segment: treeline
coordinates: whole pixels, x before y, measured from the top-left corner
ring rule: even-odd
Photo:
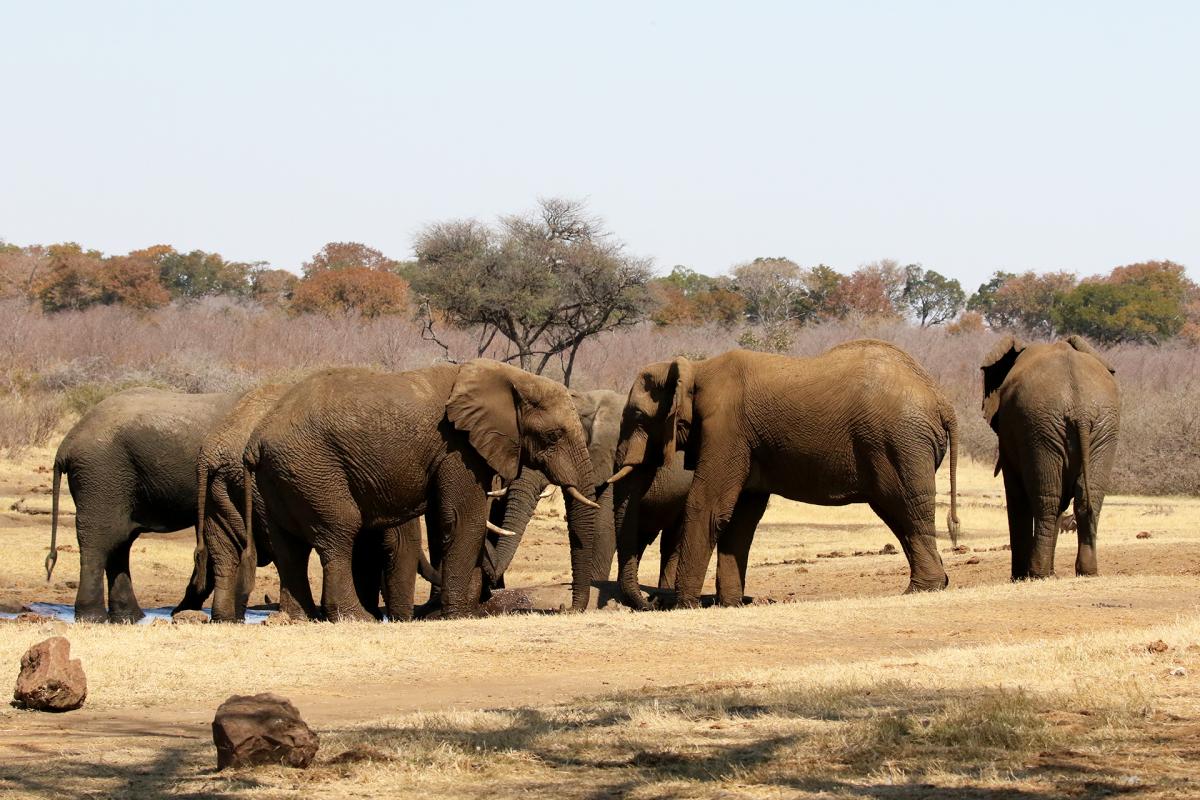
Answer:
[[[184,254],[165,244],[110,257],[74,244],[18,246],[0,242],[0,297],[23,297],[48,313],[115,304],[143,311],[211,296],[231,297],[298,314],[357,314],[365,317],[416,312],[427,340],[438,343],[445,327],[475,332],[480,355],[499,341],[507,343],[512,361],[540,373],[556,358],[567,380],[581,343],[595,334],[650,320],[658,326],[719,325],[742,330],[738,342],[747,347],[786,351],[799,327],[834,320],[877,318],[908,321],[920,327],[946,325],[950,331],[1011,330],[1036,338],[1079,333],[1104,344],[1159,343],[1176,338],[1200,345],[1200,290],[1178,263],[1149,261],[1115,268],[1106,276],[1080,279],[1072,273],[998,272],[969,296],[958,281],[921,265],[882,260],[844,274],[824,264],[805,268],[784,257],[755,258],[715,278],[678,265],[666,277],[654,277],[649,260],[630,255],[616,237],[579,202],[550,198],[529,213],[504,216],[493,226],[473,219],[437,222],[416,235],[413,260],[400,261],[360,243],[330,242],[294,273],[259,262],[234,262],[198,249]]]

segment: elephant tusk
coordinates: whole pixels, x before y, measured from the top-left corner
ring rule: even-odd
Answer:
[[[515,536],[516,533],[496,525],[489,520],[486,523],[487,530],[502,536]]]
[[[509,489],[507,486],[499,489],[493,490],[487,492],[487,497],[494,498],[503,497],[507,495]]]
[[[634,471],[635,467],[632,465],[625,465],[619,470],[607,479],[607,483],[611,485],[626,477]]]
[[[592,500],[589,499],[584,495],[574,486],[565,487],[565,492],[581,503],[595,509],[599,509],[600,505]]]
[[[539,496],[539,500],[547,498],[553,496],[554,493],[557,487],[552,485],[544,490]]]

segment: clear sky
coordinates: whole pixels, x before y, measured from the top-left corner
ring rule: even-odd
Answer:
[[[996,268],[1097,272],[1137,260],[1173,258],[1200,278],[1200,2],[413,2],[0,2],[0,237],[21,244],[71,240],[112,253],[161,242],[294,269],[328,240],[357,240],[407,258],[413,233],[432,220],[519,211],[552,194],[585,198],[635,253],[653,257],[660,272],[680,263],[713,274],[761,254],[847,270],[884,256],[919,263],[961,279],[969,291]]]

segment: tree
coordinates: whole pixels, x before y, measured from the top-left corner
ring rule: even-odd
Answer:
[[[101,292],[97,284],[97,274],[100,270],[102,253],[92,250],[85,251],[76,243],[64,243],[50,246],[47,250],[47,265],[32,292],[45,311],[80,310],[99,302]]]
[[[1055,310],[1055,322],[1064,332],[1081,334],[1109,344],[1125,342],[1143,342],[1156,343],[1181,333],[1187,320],[1188,306],[1200,291],[1194,283],[1188,279],[1182,266],[1170,261],[1150,261],[1115,268],[1106,278],[1085,280],[1064,296]]]
[[[797,319],[799,302],[806,296],[800,267],[790,259],[779,257],[761,257],[733,268],[734,288],[745,299],[750,320],[767,327]]]
[[[714,322],[726,326],[732,326],[745,318],[746,300],[731,288],[730,278],[708,276],[681,265],[676,265],[668,276],[651,281],[650,286],[656,301],[651,319],[658,325],[685,324],[700,325]]]
[[[47,249],[39,245],[21,247],[8,243],[0,243],[0,299],[15,297],[26,297],[32,300],[39,275],[46,267],[49,261]]]
[[[191,300],[206,296],[220,295],[247,296],[250,292],[250,273],[253,265],[237,262],[229,262],[216,253],[194,250],[188,253],[179,253],[169,246],[159,245],[143,251],[137,251],[130,255],[144,255],[159,264],[161,282],[175,299]]]
[[[845,277],[832,268],[822,264],[801,272],[801,284],[804,292],[796,304],[797,320],[805,322],[842,316],[836,302],[840,286]]]
[[[99,294],[97,300],[101,304],[119,304],[142,311],[150,310],[169,304],[172,295],[160,284],[158,266],[151,257],[141,254],[132,253],[128,255],[107,258],[95,276],[95,284]]]
[[[409,286],[404,279],[392,273],[357,267],[345,267],[334,270],[318,271],[300,280],[295,285],[290,306],[291,310],[298,313],[321,313],[326,315],[357,313],[367,318],[374,318],[384,314],[400,313],[407,308]]]
[[[839,317],[850,315],[865,317],[899,317],[905,284],[905,271],[895,260],[886,259],[861,266],[842,280],[830,302]]]
[[[1077,279],[1073,274],[1065,272],[1038,274],[1031,271],[1018,275],[997,270],[988,282],[982,285],[968,303],[968,309],[980,313],[989,326],[995,329],[1013,329],[1030,336],[1050,338],[1055,334],[1055,309],[1064,295],[1074,287]]]
[[[297,276],[289,271],[281,269],[272,269],[260,264],[250,271],[250,292],[255,301],[264,306],[285,306],[289,303],[298,282]]]
[[[650,277],[649,262],[629,255],[599,220],[588,215],[583,203],[560,199],[543,199],[534,213],[502,217],[496,227],[472,219],[432,223],[417,236],[414,246],[418,261],[412,272],[415,287],[424,302],[427,335],[432,336],[433,311],[457,327],[478,328],[477,354],[487,352],[498,335],[515,350],[504,359],[541,375],[555,356],[560,358],[565,383],[569,384],[576,354],[583,341],[602,332],[634,324],[644,318],[652,302],[647,287]]]
[[[302,273],[306,277],[328,270],[339,270],[353,268],[391,272],[397,271],[400,263],[385,256],[381,251],[357,242],[329,242],[308,261],[303,264]]]
[[[932,270],[926,270],[916,264],[905,267],[906,281],[903,295],[904,301],[914,318],[922,328],[940,324],[950,321],[961,311],[965,303],[965,294],[957,280],[948,278]]]

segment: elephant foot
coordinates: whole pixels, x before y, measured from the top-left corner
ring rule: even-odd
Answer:
[[[1087,578],[1095,577],[1099,577],[1098,570],[1094,569],[1090,570],[1081,570],[1077,568],[1076,571],[1076,577]]]
[[[135,624],[143,618],[145,615],[140,609],[135,612],[124,611],[120,612],[111,612],[108,616],[108,622],[112,624]]]
[[[697,596],[684,596],[680,595],[677,599],[675,606],[678,609],[697,609],[702,607],[701,599]]]
[[[939,581],[932,582],[911,580],[903,594],[907,595],[910,594],[941,591],[947,588],[949,584],[948,576]]]
[[[331,622],[376,622],[379,620],[363,608],[347,608],[336,606],[332,606],[326,612],[326,618]]]
[[[103,608],[95,609],[77,609],[75,611],[75,621],[85,623],[98,623],[96,624],[108,623],[110,620],[107,610]]]

